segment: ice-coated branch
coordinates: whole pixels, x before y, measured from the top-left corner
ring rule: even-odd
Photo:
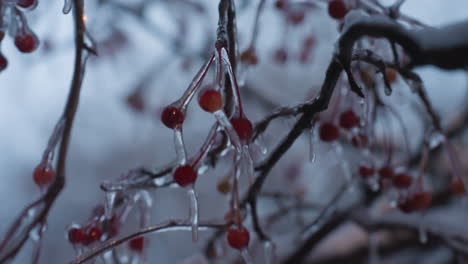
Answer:
[[[29,235],[34,229],[42,226],[46,222],[49,211],[61,192],[65,184],[65,169],[69,144],[73,123],[78,106],[86,59],[86,56],[83,51],[86,50],[85,38],[84,5],[83,0],[73,0],[75,40],[75,58],[73,75],[70,90],[63,114],[59,120],[59,127],[64,122],[58,154],[57,161],[56,177],[54,181],[43,196],[24,208],[8,229],[6,235],[0,243],[0,264],[16,256],[28,239]]]
[[[153,234],[172,231],[191,231],[191,225],[190,221],[184,220],[170,220],[159,224],[142,229],[129,235],[123,237],[119,239],[113,239],[105,242],[78,257],[69,263],[74,264],[79,264],[84,263],[89,260],[105,252],[134,238],[143,236]],[[224,223],[220,223],[206,222],[201,221],[198,226],[199,230],[216,229],[223,229],[228,227],[228,225]]]
[[[402,46],[411,58],[408,68],[425,65],[433,65],[445,69],[455,69],[466,68],[468,65],[468,39],[464,36],[468,35],[468,20],[438,28],[408,29],[390,18],[380,15],[366,15],[359,11],[352,11],[346,16],[344,30],[337,43],[337,52],[340,59],[345,67],[349,66],[352,57],[354,44],[360,39],[365,36],[374,37],[383,37]]]

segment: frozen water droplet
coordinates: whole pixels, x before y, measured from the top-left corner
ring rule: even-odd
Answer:
[[[243,162],[241,163],[246,173],[250,183],[252,184],[254,180],[254,166],[252,158],[250,154],[249,147],[248,145],[244,145],[242,148],[242,158]]]
[[[317,143],[317,139],[315,136],[315,130],[314,128],[310,128],[312,129],[308,130],[309,134],[309,162],[314,163],[315,163],[316,157],[315,148],[314,148],[316,141]]]
[[[429,148],[432,149],[436,148],[437,147],[445,141],[445,137],[442,133],[435,131],[434,132],[430,134],[428,139]]]
[[[229,138],[234,147],[240,155],[241,151],[241,142],[229,119],[228,118],[222,110],[217,110],[219,111],[214,112],[214,114],[221,127],[223,127]]]
[[[190,187],[187,192],[189,197],[190,203],[190,218],[192,234],[192,239],[195,243],[198,239],[198,221],[199,217],[198,212],[198,202],[197,197],[195,191],[193,187]]]
[[[208,169],[209,169],[209,165],[205,163],[203,163],[198,167],[197,172],[197,173],[199,176],[205,174]]]
[[[117,192],[113,191],[108,191],[110,192],[106,192],[105,197],[105,208],[104,206],[105,211],[105,215],[106,219],[111,219],[113,215],[113,211],[117,195]]]
[[[265,264],[274,264],[274,262],[276,258],[276,254],[275,245],[270,241],[265,241],[263,245],[264,252]]]
[[[30,231],[29,235],[30,239],[35,242],[39,242],[41,240],[42,236],[42,235],[45,231],[46,230],[46,226],[43,224],[38,224]]]
[[[64,5],[62,11],[64,14],[68,14],[71,10],[73,5],[73,1],[71,0],[65,0],[64,3]]]
[[[423,223],[420,223],[418,231],[419,235],[419,239],[420,243],[425,244],[428,242],[428,236],[427,232]]]
[[[340,143],[335,142],[335,143],[332,144],[337,157],[340,162],[339,163],[347,181],[350,182],[352,181],[352,175],[349,164],[346,157],[344,156],[343,149]],[[350,188],[351,191],[353,191],[353,188]]]
[[[263,155],[266,155],[268,152],[268,148],[264,141],[263,136],[264,135],[259,135],[255,141],[254,143],[258,148],[261,151],[259,152]]]
[[[154,178],[153,181],[154,185],[157,186],[161,186],[167,183],[167,179],[164,177],[156,177],[158,178]]]

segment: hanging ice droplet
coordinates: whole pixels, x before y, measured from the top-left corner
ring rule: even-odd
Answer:
[[[249,252],[247,248],[245,248],[241,250],[241,254],[243,259],[245,263],[246,264],[254,264],[252,257]]]
[[[249,65],[245,64],[241,64],[239,68],[237,76],[238,76],[238,85],[241,87],[243,87],[245,84],[247,77],[248,73],[250,69]]]
[[[31,240],[35,242],[39,242],[41,240],[42,236],[42,235],[45,231],[46,230],[46,226],[43,224],[39,223],[30,231],[29,236]]]
[[[105,205],[104,207],[105,211],[105,215],[106,219],[111,219],[113,215],[113,211],[117,195],[117,192],[113,191],[109,191],[105,193]]]
[[[227,134],[237,152],[240,154],[242,150],[241,149],[241,142],[229,119],[228,118],[222,110],[217,110],[219,111],[214,112],[214,114],[216,118],[219,123],[223,128]]]
[[[202,175],[211,167],[208,164],[204,163],[203,163],[198,167],[197,172],[198,176]]]
[[[268,148],[264,141],[263,135],[259,135],[255,141],[254,143],[258,148],[259,149],[261,154],[264,155],[266,155],[268,152]]]
[[[276,259],[275,245],[270,241],[265,241],[263,244],[265,263],[266,264],[274,264],[274,260]]]
[[[250,183],[252,184],[254,180],[254,166],[252,158],[250,154],[249,146],[248,145],[244,145],[242,148],[242,160],[243,158],[244,162],[242,162],[245,172],[246,173]]]
[[[420,243],[425,244],[428,242],[428,236],[427,231],[423,223],[420,223],[418,230],[418,234],[419,240]]]
[[[433,131],[429,136],[427,140],[428,140],[429,148],[432,149],[436,148],[437,147],[445,141],[445,136],[441,133],[437,131]]]
[[[73,1],[71,0],[64,0],[64,5],[62,11],[64,14],[68,14],[71,10],[72,9]]]
[[[340,161],[341,162],[339,162],[346,180],[349,184],[352,180],[352,176],[349,164],[345,156],[344,155],[342,146],[338,143],[334,142],[336,143],[333,143],[333,150],[335,151],[336,155]],[[354,191],[353,188],[350,188],[350,191]]]
[[[315,163],[316,158],[315,149],[314,147],[316,142],[317,142],[315,135],[315,130],[314,128],[310,128],[312,129],[308,130],[309,136],[309,162],[314,163]]]
[[[190,187],[187,192],[189,197],[190,203],[190,219],[192,234],[192,239],[195,243],[198,239],[198,216],[199,218],[198,211],[198,202],[197,197],[195,191],[193,187]]]

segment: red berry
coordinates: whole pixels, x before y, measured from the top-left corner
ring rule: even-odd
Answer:
[[[8,65],[8,61],[5,56],[1,53],[0,54],[0,72],[6,69]]]
[[[359,168],[359,175],[363,178],[368,178],[374,175],[375,171],[374,168],[370,167],[368,167],[361,165]]]
[[[398,74],[396,70],[389,68],[387,68],[385,72],[386,77],[387,79],[390,83],[394,83],[397,79],[398,78]]]
[[[412,195],[405,200],[400,202],[399,203],[398,205],[399,209],[405,213],[410,213],[416,211],[424,210],[430,207],[430,206],[432,202],[432,195],[428,192],[421,192]]]
[[[393,177],[393,183],[396,188],[405,189],[409,187],[412,183],[412,177],[406,174],[402,173],[401,173],[399,174],[398,174]]]
[[[88,239],[87,243],[92,243],[100,240],[102,233],[101,229],[97,227],[91,227],[89,231],[88,232],[88,236],[87,234]]]
[[[55,172],[51,166],[50,165],[40,164],[34,170],[33,175],[33,179],[36,185],[41,186],[41,187],[52,183],[55,178]]]
[[[17,5],[24,8],[28,8],[34,5],[35,4],[35,0],[17,0]]]
[[[127,105],[133,110],[136,112],[140,113],[144,111],[145,107],[145,103],[141,91],[137,91],[127,96],[126,101]]]
[[[73,244],[81,244],[85,243],[87,239],[87,235],[84,233],[82,229],[78,228],[70,228],[68,232],[68,240]]]
[[[282,64],[286,63],[288,56],[287,51],[285,49],[281,48],[277,50],[276,50],[274,54],[274,60],[280,64]]]
[[[227,237],[227,241],[228,243],[232,248],[239,249],[239,250],[247,247],[249,243],[250,236],[248,230],[243,227],[238,228],[234,227],[232,227],[228,230]]]
[[[275,6],[276,8],[282,10],[280,9],[284,9],[286,5],[286,1],[284,0],[279,0],[275,1]]]
[[[389,166],[383,166],[378,172],[381,178],[387,179],[391,179],[393,177],[394,173],[393,168]]]
[[[20,33],[15,36],[15,44],[19,51],[23,52],[24,53],[28,53],[32,52],[36,49],[38,45],[38,41],[36,36],[31,32],[25,32],[27,33],[22,32],[24,33]]]
[[[246,50],[240,54],[240,60],[245,63],[248,64],[252,65],[256,65],[258,62],[258,58],[254,50],[252,49],[248,49]]]
[[[360,123],[360,118],[356,115],[354,111],[350,110],[341,113],[339,120],[339,123],[342,128],[347,129],[351,129],[355,127],[358,127]]]
[[[231,123],[234,129],[237,133],[241,141],[242,140],[249,140],[253,131],[253,127],[251,121],[246,118],[242,118],[238,117],[240,118],[235,118],[231,119]]]
[[[453,178],[451,184],[451,188],[452,192],[456,194],[461,195],[465,194],[465,187],[463,181],[459,178]]]
[[[182,124],[185,118],[184,114],[181,110],[177,108],[172,106],[165,107],[161,115],[161,120],[163,124],[169,128],[173,129]]]
[[[197,177],[197,173],[192,166],[188,165],[185,165],[178,167],[174,172],[173,176],[176,183],[183,187],[192,184],[196,181]]]
[[[292,12],[291,10],[288,16],[288,19],[291,24],[296,25],[297,25],[303,22],[305,17],[305,12],[302,10],[293,10]]]
[[[330,142],[334,141],[338,139],[340,135],[339,132],[339,130],[336,125],[332,124],[333,123],[326,122],[321,125],[319,129],[319,135],[321,140],[326,142]]]
[[[128,245],[131,250],[138,252],[142,252],[144,247],[144,237],[138,237],[129,241]]]
[[[206,111],[212,113],[222,108],[223,103],[223,99],[221,94],[219,91],[212,89],[205,89],[207,90],[202,90],[199,94],[198,101],[201,108]]]
[[[345,4],[342,0],[333,0],[329,2],[328,9],[329,16],[335,19],[343,19],[346,15],[348,12],[348,10]]]

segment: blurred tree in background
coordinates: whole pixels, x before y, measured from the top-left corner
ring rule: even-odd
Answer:
[[[135,1],[117,0],[42,2],[35,0],[0,0],[0,121],[2,125],[0,166],[3,170],[0,188],[0,263],[246,263],[285,264],[314,263],[466,263],[468,259],[467,207],[468,165],[466,158],[468,37],[468,4],[460,1],[373,0],[185,0]]]

